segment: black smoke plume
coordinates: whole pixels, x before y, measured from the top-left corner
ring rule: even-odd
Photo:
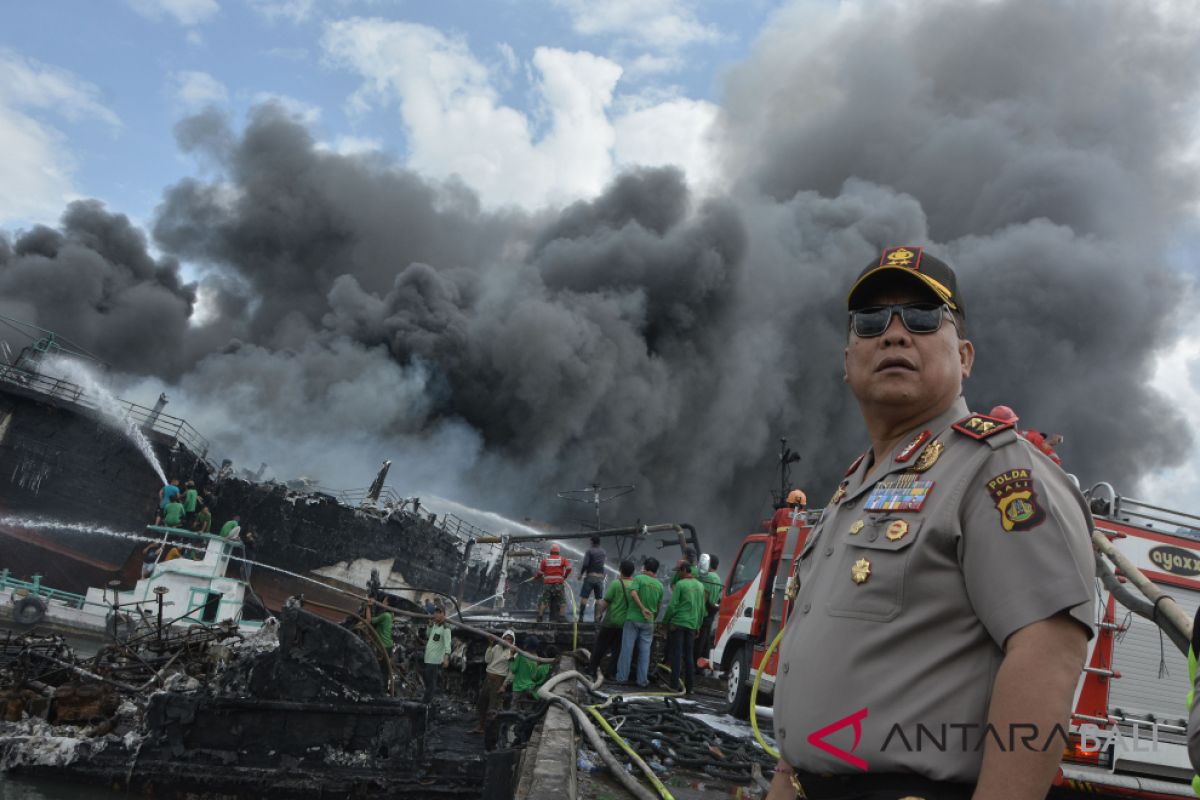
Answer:
[[[1066,434],[1066,466],[1086,481],[1105,479],[1130,489],[1149,469],[1180,463],[1191,444],[1185,424],[1148,383],[1155,353],[1170,343],[1182,282],[1165,264],[1171,236],[1196,197],[1196,170],[1183,156],[1200,81],[1196,34],[1142,6],[1110,1],[1097,3],[893,3],[861,12],[803,4],[781,13],[747,59],[728,76],[721,124],[729,190],[715,197],[696,197],[675,169],[646,169],[623,174],[596,199],[541,213],[484,210],[464,184],[435,184],[376,157],[345,157],[318,148],[308,130],[274,106],[259,107],[241,132],[213,112],[180,123],[179,144],[217,167],[212,181],[186,179],[167,189],[152,228],[158,259],[126,219],[91,202],[70,206],[59,230],[34,229],[0,247],[0,312],[23,317],[91,346],[148,396],[164,382],[174,405],[229,454],[251,467],[266,459],[284,477],[309,473],[329,485],[366,485],[381,459],[395,458],[391,480],[403,492],[428,489],[517,516],[570,517],[553,492],[598,481],[639,485],[610,520],[690,520],[724,554],[768,511],[780,435],[805,456],[793,473],[819,504],[866,441],[855,404],[840,378],[849,279],[888,244],[922,244],[957,266],[980,359],[966,394],[975,409],[1011,404],[1029,427]],[[198,287],[180,283],[180,260],[204,275]]]

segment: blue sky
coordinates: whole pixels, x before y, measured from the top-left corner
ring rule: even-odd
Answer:
[[[578,174],[565,176],[565,185],[540,185],[501,199],[497,185],[481,187],[485,201],[533,206],[586,195],[614,169],[604,162],[605,143],[613,163],[654,162],[668,158],[645,149],[664,127],[697,137],[719,99],[722,70],[743,56],[778,4],[764,0],[711,0],[701,3],[660,0],[589,3],[582,0],[519,0],[426,2],[323,0],[59,0],[7,5],[0,18],[0,138],[9,167],[0,166],[3,184],[19,188],[0,208],[0,226],[9,230],[55,219],[67,198],[93,196],[141,221],[148,221],[164,187],[198,167],[178,150],[171,130],[180,118],[211,104],[239,121],[253,104],[275,95],[306,120],[315,137],[337,150],[376,149],[435,178],[472,171],[436,145],[447,123],[420,119],[403,110],[435,75],[416,75],[409,81],[386,73],[399,51],[444,55],[457,84],[445,89],[443,110],[452,115],[454,94],[482,95],[494,108],[464,134],[477,137],[516,117],[528,126],[527,143],[516,130],[498,143],[491,157],[512,163],[557,164],[575,136],[589,137],[596,119],[582,120],[585,131],[567,130],[555,153],[538,155],[530,149],[554,132],[556,104],[575,102],[569,97],[546,98],[547,71],[578,75],[587,94],[612,96],[602,113],[610,120],[626,119],[622,129],[592,142]],[[696,143],[667,143],[661,147],[693,172],[702,172],[705,149]],[[361,57],[363,38],[384,30],[391,36],[370,59]],[[596,59],[574,59],[569,70],[548,56],[539,63],[539,48]]]

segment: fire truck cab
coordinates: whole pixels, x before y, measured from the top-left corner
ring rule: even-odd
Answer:
[[[1087,661],[1076,690],[1070,729],[1070,740],[1056,784],[1063,793],[1084,792],[1103,797],[1191,797],[1192,769],[1188,760],[1186,730],[1188,682],[1188,660],[1151,620],[1132,614],[1097,580],[1097,635],[1090,640]],[[784,510],[764,524],[763,531],[746,536],[731,566],[722,593],[711,660],[726,676],[728,713],[743,719],[749,718],[751,685],[771,642],[791,612],[788,590],[797,557],[821,512]],[[1100,483],[1085,492],[1098,529],[1149,578],[1171,596],[1191,616],[1200,608],[1200,517],[1120,496],[1109,484]],[[757,702],[770,706],[779,655],[775,653],[764,668]]]

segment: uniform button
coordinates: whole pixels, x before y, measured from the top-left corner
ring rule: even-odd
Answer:
[[[878,536],[878,531],[873,531],[867,535],[868,540],[873,542],[877,540]]]
[[[786,738],[786,730],[781,728],[779,731],[779,738],[782,739]]]
[[[791,663],[785,662],[783,665],[783,671],[785,675],[789,672],[790,664]]]
[[[852,509],[856,506],[856,501],[849,501],[844,504],[845,509]]]
[[[826,557],[828,557],[832,555],[834,551],[833,547],[831,546],[830,546],[825,549],[824,553]]]
[[[811,607],[811,603],[805,602],[802,608],[802,612],[806,614],[810,611]]]

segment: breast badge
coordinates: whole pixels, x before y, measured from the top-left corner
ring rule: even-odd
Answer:
[[[944,449],[944,444],[939,440],[934,439],[923,451],[912,467],[914,471],[919,473],[927,471],[934,466],[940,457]]]
[[[864,506],[865,511],[919,512],[936,482],[925,480],[919,480],[916,474],[904,473],[883,479],[875,486],[867,497]]]
[[[904,537],[909,531],[909,525],[907,521],[903,520],[897,520],[889,524],[885,532],[886,538],[890,541],[898,541]]]
[[[849,535],[853,536],[859,534],[863,529],[865,525],[864,520],[860,519],[852,524],[849,529]]]
[[[867,559],[861,558],[854,563],[851,570],[851,576],[854,583],[860,585],[866,582],[871,574],[871,564]]]
[[[1031,468],[1016,468],[995,477],[987,482],[987,490],[1000,514],[1003,530],[1007,532],[1032,530],[1046,519],[1046,514],[1039,504]]]

